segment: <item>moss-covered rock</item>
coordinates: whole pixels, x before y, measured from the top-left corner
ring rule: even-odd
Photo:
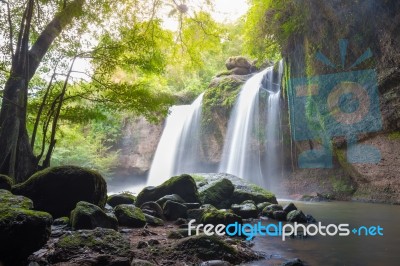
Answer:
[[[180,196],[176,194],[171,194],[173,195],[166,195],[156,201],[156,203],[160,205],[161,206],[163,206],[165,202],[169,200],[172,201],[180,203],[185,203],[185,199],[184,201]]]
[[[112,195],[107,198],[107,204],[108,204],[112,207],[116,207],[117,205],[124,204],[134,204],[136,199],[136,198],[132,193],[128,192],[122,192],[124,193],[116,194]]]
[[[66,226],[70,224],[70,220],[69,217],[61,217],[59,218],[58,218],[54,220],[52,225],[57,226]]]
[[[50,214],[43,212],[35,211],[22,208],[10,208],[1,203],[0,208],[0,261],[4,262],[7,265],[19,265],[19,263],[25,259],[33,252],[38,250],[46,243],[49,238],[51,230],[52,218]]]
[[[234,213],[238,215],[244,219],[255,218],[257,218],[259,213],[257,207],[253,201],[246,201],[240,204],[233,204],[231,207]]]
[[[93,204],[86,202],[82,201],[77,203],[76,207],[71,213],[70,219],[72,228],[76,230],[83,229],[93,229],[97,227],[108,228],[116,230],[118,226],[118,222],[117,219],[108,215],[99,207]]]
[[[69,234],[62,235],[55,245],[55,250],[48,260],[54,264],[60,262],[66,262],[71,261],[71,258],[78,257],[84,254],[99,254],[120,257],[131,258],[131,254],[129,241],[124,238],[121,234],[114,230],[102,228],[97,228],[93,230],[83,230],[73,231]],[[104,262],[100,264],[75,264],[78,265],[111,265]]]
[[[136,206],[140,206],[144,203],[150,201],[156,201],[166,195],[177,194],[186,202],[200,202],[197,189],[196,184],[194,180],[190,175],[185,174],[178,176],[172,177],[166,181],[162,184],[156,187],[147,187],[142,190],[137,197]]]
[[[162,226],[164,225],[164,221],[161,219],[148,214],[144,213],[145,219],[147,224],[155,226]]]
[[[278,203],[274,194],[266,190],[256,186],[253,186],[257,188],[255,191],[249,191],[241,189],[235,189],[233,193],[231,198],[231,202],[234,204],[239,204],[244,201],[249,200],[253,200],[256,204],[264,202]]]
[[[19,208],[28,209],[32,209],[33,207],[33,201],[28,198],[23,196],[13,195],[10,191],[2,189],[0,189],[0,206],[4,207]]]
[[[268,206],[263,209],[261,214],[264,216],[267,216],[269,218],[274,218],[273,212],[274,213],[276,211],[282,211],[283,209],[283,207],[281,205],[277,204],[272,204]]]
[[[106,202],[107,192],[106,183],[103,177],[97,172],[74,166],[60,166],[45,169],[36,173],[23,183],[17,185],[12,188],[12,193],[19,195],[23,195],[33,200],[35,209],[48,212],[56,218],[69,215],[79,201],[84,201],[95,204],[103,208]]]
[[[180,203],[168,200],[169,201],[166,201],[163,207],[163,213],[167,220],[173,221],[178,219],[179,218],[187,218],[187,207],[184,205]]]
[[[199,191],[200,199],[203,204],[211,204],[218,208],[226,208],[230,207],[230,199],[234,191],[234,187],[231,181],[225,178],[210,183],[200,188]]]
[[[10,191],[13,184],[13,180],[9,177],[5,175],[0,174],[0,189],[10,190],[8,191]]]
[[[267,202],[264,202],[257,204],[257,208],[259,211],[260,214],[264,208],[272,204],[273,203]]]
[[[119,225],[124,226],[136,228],[143,227],[146,223],[146,219],[144,214],[141,209],[133,205],[121,204],[123,205],[119,205],[114,208],[114,212],[118,220]]]
[[[208,209],[204,211],[200,220],[200,223],[207,224],[211,224],[215,225],[220,224],[224,224],[226,225],[237,222],[241,224],[243,219],[239,216],[230,211],[224,210],[210,209]]]
[[[293,210],[287,214],[286,218],[288,222],[306,223],[307,223],[307,218],[305,214],[300,210]]]
[[[142,209],[143,213],[148,214],[150,215],[164,220],[165,219],[162,208],[161,207],[158,203],[151,201],[149,202],[147,202],[141,205],[140,208]]]
[[[254,260],[261,258],[252,252],[243,252],[242,250],[234,248],[230,245],[224,242],[222,238],[215,236],[208,236],[201,234],[201,235],[184,238],[180,240],[175,244],[174,249],[177,252],[183,252],[188,255],[195,257],[203,261],[210,260],[224,260],[236,265],[246,261]]]

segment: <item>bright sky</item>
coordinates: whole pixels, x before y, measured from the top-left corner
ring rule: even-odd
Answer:
[[[234,21],[247,12],[249,7],[246,0],[214,0],[214,11],[211,16],[218,22],[232,22]],[[163,26],[167,29],[173,30],[177,30],[178,26],[178,22],[177,22],[176,18],[169,18],[165,15]]]

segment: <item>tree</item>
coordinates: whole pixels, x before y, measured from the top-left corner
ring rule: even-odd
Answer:
[[[130,107],[139,113],[143,113],[150,119],[156,119],[159,112],[166,113],[166,106],[171,100],[162,93],[156,93],[146,90],[149,82],[154,84],[156,79],[151,73],[166,66],[154,56],[158,50],[152,51],[149,60],[134,60],[130,62],[140,72],[149,70],[150,75],[141,75],[133,84],[128,82],[119,83],[112,79],[111,74],[118,72],[121,66],[114,65],[114,69],[109,69],[113,64],[105,64],[101,67],[101,62],[113,63],[112,57],[119,54],[121,57],[115,63],[121,63],[128,54],[121,43],[102,41],[106,46],[97,47],[100,36],[109,36],[111,40],[120,37],[123,30],[146,21],[158,21],[161,15],[160,10],[166,3],[174,10],[170,13],[178,18],[182,25],[183,17],[190,14],[190,4],[178,3],[174,0],[134,1],[74,0],[18,0],[14,1],[0,0],[0,11],[7,16],[1,16],[0,30],[5,39],[1,39],[0,50],[11,56],[10,64],[0,64],[0,81],[5,80],[4,88],[0,93],[2,100],[0,115],[0,173],[13,177],[17,182],[21,182],[42,167],[47,167],[56,143],[56,132],[66,101],[74,98],[113,105],[118,107],[124,97],[131,101]],[[74,61],[82,57],[91,58],[95,65],[95,73],[84,73],[92,82],[82,85],[86,90],[70,96]],[[27,125],[28,103],[41,92],[43,97],[36,116],[31,139],[28,134]],[[47,124],[42,140],[47,142],[47,152],[44,160],[42,151],[35,155],[34,149],[37,138],[38,124]],[[42,74],[51,80],[47,86],[33,89],[35,81],[43,79]],[[134,41],[130,47],[134,53],[140,48],[140,38]],[[99,58],[107,54],[109,61]],[[107,46],[107,44],[117,44],[117,47]],[[155,27],[147,27],[146,29],[155,29]],[[48,75],[53,69],[53,75]],[[146,48],[142,52],[149,52]],[[127,67],[126,63],[121,67]],[[63,73],[59,73],[59,67]]]

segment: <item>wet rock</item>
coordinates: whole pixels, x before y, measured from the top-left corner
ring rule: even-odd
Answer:
[[[0,204],[4,207],[6,206],[12,208],[16,208],[31,209],[33,208],[33,204],[32,200],[26,197],[22,196],[14,195],[9,191],[4,189],[0,189]]]
[[[305,265],[300,259],[296,258],[285,262],[280,265],[284,266],[303,266]]]
[[[124,226],[135,228],[143,227],[146,223],[146,219],[141,209],[133,205],[123,204],[115,207],[114,211],[118,221],[119,225]]]
[[[0,189],[2,189],[6,190],[11,191],[12,186],[14,182],[13,181],[11,178],[5,175],[0,174]]]
[[[142,204],[140,208],[142,209],[143,213],[149,214],[150,215],[164,220],[165,218],[163,214],[163,211],[160,205],[157,203],[153,201],[149,202],[147,202],[143,204]]]
[[[307,222],[307,218],[302,211],[298,210],[294,210],[288,213],[286,218],[288,222],[306,223]]]
[[[54,251],[48,256],[47,260],[53,264],[60,262],[69,262],[70,264],[80,262],[80,265],[120,265],[118,264],[108,264],[113,261],[120,261],[124,262],[127,258],[129,266],[129,259],[131,256],[130,244],[120,233],[112,229],[101,228],[97,228],[93,230],[85,230],[73,231],[60,237],[54,246]],[[86,254],[90,254],[93,259],[97,263],[103,259],[109,262],[108,263],[90,264],[84,264]]]
[[[55,226],[65,226],[69,225],[70,221],[69,217],[61,217],[59,218],[58,218],[54,220],[52,225]]]
[[[228,263],[230,262],[219,260],[209,260],[211,261],[206,261],[199,264],[199,266],[229,266],[233,264]]]
[[[286,221],[286,219],[287,213],[285,211],[281,211],[277,210],[279,211],[273,211],[273,219],[280,221]]]
[[[235,214],[236,214],[243,218],[243,219],[256,218],[258,217],[258,211],[257,207],[254,203],[253,201],[246,201],[240,204],[235,204],[231,206],[231,208]]]
[[[118,222],[115,218],[108,215],[99,207],[93,204],[86,202],[82,201],[77,203],[76,207],[71,213],[70,219],[71,221],[71,225],[74,230],[85,229],[93,229],[97,227],[108,228],[112,229],[117,230],[118,226]]]
[[[275,211],[282,211],[283,209],[281,205],[277,204],[272,204],[266,207],[262,210],[262,214],[263,216],[267,216],[269,218],[274,218],[273,213]]]
[[[184,203],[185,206],[189,209],[196,209],[200,208],[201,204],[199,203]]]
[[[317,223],[317,221],[312,215],[308,214],[306,216],[307,223]]]
[[[141,206],[144,203],[150,201],[155,201],[161,198],[166,195],[177,194],[186,202],[200,202],[197,189],[196,184],[194,180],[190,175],[185,174],[178,176],[172,177],[166,181],[162,184],[156,187],[147,187],[142,190],[137,197],[136,204],[137,206]]]
[[[3,261],[7,265],[19,265],[19,263],[25,259],[33,252],[38,250],[46,243],[50,236],[51,230],[52,218],[50,214],[44,212],[29,210],[22,208],[11,208],[0,202],[0,261]]]
[[[240,189],[235,189],[232,196],[231,200],[233,204],[238,204],[242,202],[247,200],[251,200],[255,202],[256,204],[264,202],[278,203],[274,194],[268,191],[261,188],[260,188],[255,192],[251,192],[246,190]]]
[[[222,260],[230,262],[230,263],[239,264],[245,261],[253,260],[259,257],[254,253],[250,251],[246,252],[234,248],[228,244],[224,242],[220,237],[214,236],[199,235],[195,236],[188,237],[178,241],[173,248],[176,252],[183,252],[187,255],[191,255],[198,258],[203,261],[214,260]]]
[[[283,208],[283,211],[287,213],[288,213],[294,210],[297,210],[297,207],[293,204],[295,203],[290,202],[292,203],[290,203]]]
[[[188,220],[196,219],[195,220],[197,221],[195,222],[200,222],[201,218],[205,211],[205,209],[191,209],[187,210],[187,216]]]
[[[161,206],[163,206],[165,202],[169,200],[172,201],[180,203],[185,203],[185,202],[179,195],[175,194],[170,194],[172,195],[166,195],[156,201],[156,203],[160,205]]]
[[[144,213],[145,218],[146,222],[150,225],[156,226],[160,226],[164,225],[164,221],[162,219],[152,216],[148,214]]]
[[[148,261],[144,260],[137,259],[133,259],[130,265],[131,266],[156,266],[156,264],[154,264]]]
[[[45,169],[36,173],[23,183],[16,185],[12,188],[12,193],[19,195],[23,195],[33,200],[35,210],[45,211],[49,213],[55,218],[69,215],[79,201],[85,201],[99,206],[103,208],[106,202],[107,194],[107,189],[105,180],[100,174],[94,171],[74,166],[60,166]]]
[[[124,193],[116,194],[112,195],[108,197],[107,202],[107,204],[111,206],[112,207],[116,207],[117,205],[126,204],[134,204],[136,199],[136,197],[132,194],[128,192],[122,192]]]
[[[259,210],[260,214],[264,208],[272,204],[273,203],[267,202],[263,202],[258,204],[257,205],[257,209]]]
[[[163,207],[163,213],[167,220],[173,221],[178,219],[179,218],[187,218],[187,207],[184,205],[177,202],[172,201],[168,200],[169,201],[166,201]]]
[[[234,191],[234,187],[231,181],[223,177],[222,179],[212,182],[200,188],[199,191],[200,199],[203,204],[211,204],[217,208],[229,208],[231,204],[230,203],[230,199]]]
[[[200,220],[200,223],[207,224],[211,224],[215,225],[222,224],[226,225],[237,222],[241,224],[243,219],[239,216],[230,211],[219,210],[215,209],[207,209],[203,214]]]

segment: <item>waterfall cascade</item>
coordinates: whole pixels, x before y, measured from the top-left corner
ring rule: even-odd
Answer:
[[[169,114],[166,120],[163,132],[155,153],[149,173],[147,181],[147,185],[155,186],[160,184],[172,176],[184,173],[198,172],[202,170],[199,167],[200,140],[201,106],[203,95],[202,93],[191,105],[172,106]]]
[[[279,146],[280,141],[279,136],[279,112],[280,90],[280,80],[283,68],[281,62],[277,75],[272,66],[255,75],[246,82],[242,88],[231,114],[230,118],[221,161],[219,171],[235,175],[249,180],[254,183],[267,188],[271,188],[274,179],[279,175],[279,168],[278,161],[280,151]],[[266,97],[261,97],[262,90],[266,93]],[[264,98],[266,98],[266,102],[260,101]]]

